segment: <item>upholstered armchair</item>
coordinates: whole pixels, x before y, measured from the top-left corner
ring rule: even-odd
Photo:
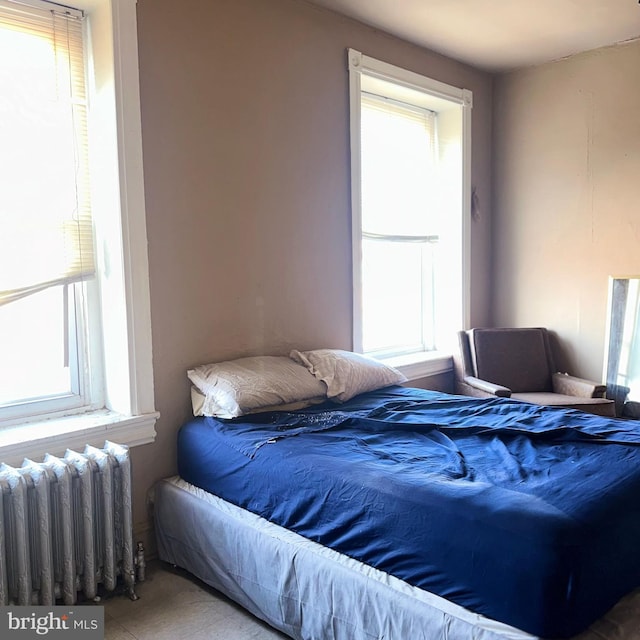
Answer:
[[[606,385],[575,377],[556,371],[548,333],[545,328],[486,328],[459,332],[460,356],[456,363],[456,393],[480,397],[510,397],[516,400],[545,405],[576,409],[595,414],[615,417],[615,405],[613,401],[605,398]]]

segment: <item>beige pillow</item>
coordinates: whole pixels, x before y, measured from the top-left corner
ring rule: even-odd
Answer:
[[[200,415],[231,418],[258,411],[281,408],[292,403],[302,403],[298,408],[309,406],[320,399],[326,398],[326,386],[312,375],[305,367],[284,356],[257,356],[199,366],[186,372],[189,378],[204,400],[197,398],[194,407]]]
[[[358,394],[407,381],[406,377],[398,370],[370,357],[347,351],[332,349],[320,349],[303,352],[295,350],[290,353],[290,357],[295,361],[306,367],[319,380],[325,383],[327,387],[327,397],[342,402],[346,401]]]

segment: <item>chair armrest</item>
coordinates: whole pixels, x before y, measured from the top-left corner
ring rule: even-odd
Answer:
[[[553,373],[552,380],[553,392],[556,393],[578,397],[597,398],[605,398],[606,385],[584,379],[571,376],[565,373]]]
[[[468,385],[477,389],[499,397],[510,397],[512,393],[510,389],[501,385],[496,384],[471,376],[465,376],[463,380]]]

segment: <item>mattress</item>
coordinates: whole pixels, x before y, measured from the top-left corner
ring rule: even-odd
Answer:
[[[339,406],[327,404],[300,412],[264,414],[226,421],[200,417],[184,425],[178,436],[178,473],[188,482],[301,535],[471,611],[542,637],[570,637],[586,627],[640,583],[640,559],[634,548],[640,532],[640,507],[637,498],[640,487],[640,437],[633,422],[610,420],[578,412],[536,406],[504,399],[477,399],[397,387],[361,395]]]

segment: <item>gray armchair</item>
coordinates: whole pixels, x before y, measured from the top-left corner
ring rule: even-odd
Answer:
[[[547,329],[541,328],[491,328],[487,329],[474,329],[459,332],[460,356],[456,363],[456,393],[480,397],[507,397],[536,404],[576,409],[595,414],[615,417],[615,402],[605,398],[606,385],[556,372]]]

